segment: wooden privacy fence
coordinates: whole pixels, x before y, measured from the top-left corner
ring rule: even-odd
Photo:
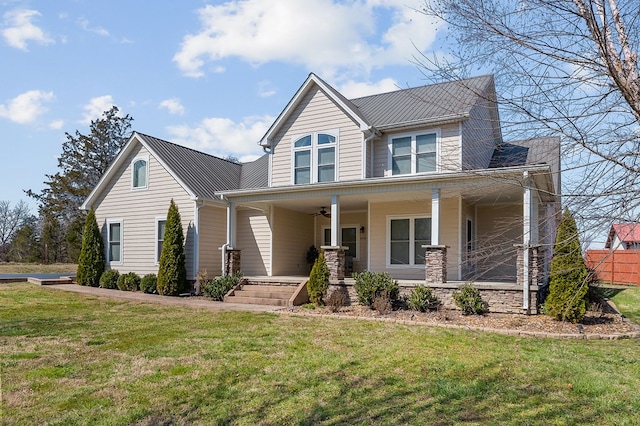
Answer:
[[[640,250],[587,250],[585,257],[587,267],[594,271],[597,279],[602,281],[621,284],[634,284],[640,286]]]

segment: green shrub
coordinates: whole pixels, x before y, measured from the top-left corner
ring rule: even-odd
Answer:
[[[544,313],[559,320],[575,323],[582,321],[585,315],[588,305],[588,288],[589,274],[584,262],[578,235],[578,230],[573,216],[568,209],[565,209],[562,220],[559,226],[553,251],[553,256],[551,264],[549,292],[544,307]]]
[[[410,309],[422,312],[425,312],[429,310],[434,310],[438,308],[441,303],[430,287],[422,285],[417,285],[410,293],[407,298],[407,305]]]
[[[117,286],[119,290],[126,291],[137,291],[139,287],[140,283],[140,278],[137,274],[133,272],[128,272],[130,273],[120,275],[117,281]]]
[[[145,293],[152,294],[157,292],[157,276],[154,274],[147,274],[141,279],[140,284],[140,290]]]
[[[86,218],[82,240],[82,246],[78,261],[78,265],[76,275],[76,282],[81,285],[98,287],[100,278],[105,268],[105,259],[103,239],[97,223],[94,210],[92,208],[89,212]]]
[[[111,269],[104,272],[101,276],[99,282],[99,287],[109,289],[114,289],[118,288],[117,283],[120,275],[118,271],[113,269]]]
[[[469,283],[468,283],[453,292],[453,298],[455,303],[462,311],[463,315],[480,315],[486,313],[488,310],[487,304],[482,299],[478,290]]]
[[[183,292],[186,286],[186,268],[184,248],[184,235],[180,216],[178,208],[172,199],[168,210],[162,249],[157,278],[157,290],[160,295],[177,295]]]
[[[387,292],[391,303],[396,303],[399,295],[399,284],[387,273],[376,273],[368,271],[358,273],[354,273],[355,283],[354,287],[358,298],[358,302],[369,307],[373,307],[373,303],[376,297],[381,295],[383,292]]]
[[[204,295],[212,298],[218,301],[222,301],[226,293],[239,283],[242,278],[242,274],[238,272],[234,274],[223,276],[207,281],[201,285],[201,290]]]
[[[311,302],[317,305],[323,305],[329,285],[329,276],[330,276],[323,253],[320,253],[315,261],[311,271],[307,287],[309,298]]]

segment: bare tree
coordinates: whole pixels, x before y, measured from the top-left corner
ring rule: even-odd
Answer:
[[[0,203],[0,261],[4,261],[6,256],[7,247],[13,238],[16,232],[25,225],[30,218],[30,212],[27,204],[23,201],[18,202],[12,209],[10,201],[1,200]]]
[[[640,84],[638,65],[638,49],[640,41],[640,3],[635,0],[427,0],[423,12],[447,23],[447,50],[433,57],[420,56],[415,59],[428,76],[449,80],[480,73],[493,73],[496,81],[504,139],[522,139],[535,136],[560,136],[563,144],[563,183],[564,201],[570,205],[583,230],[593,230],[602,239],[611,221],[637,221],[640,217]],[[597,236],[586,232],[584,240],[592,240]]]

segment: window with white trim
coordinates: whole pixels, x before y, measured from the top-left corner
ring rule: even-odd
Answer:
[[[309,134],[295,138],[293,142],[292,179],[294,184],[306,184],[320,182],[331,182],[336,180],[336,164],[337,132],[319,132]]]
[[[348,248],[345,252],[345,256],[350,256],[355,260],[359,260],[359,246],[358,227],[353,225],[349,226],[341,227],[341,245]],[[331,229],[332,228],[328,227],[324,229],[324,245],[331,246]]]
[[[389,167],[392,175],[396,175],[411,174],[433,172],[437,171],[438,132],[427,132],[421,133],[391,136],[389,139]]]
[[[122,263],[122,240],[123,230],[122,221],[107,221],[107,261],[110,263]]]
[[[164,237],[166,226],[166,219],[162,218],[156,220],[156,263],[159,263],[162,252]]]
[[[431,244],[431,217],[408,216],[410,217],[389,217],[387,223],[387,265],[400,265],[423,266],[425,261],[425,249],[421,246]]]
[[[137,158],[132,161],[131,169],[132,171],[132,189],[142,189],[147,188],[148,180],[148,158]]]

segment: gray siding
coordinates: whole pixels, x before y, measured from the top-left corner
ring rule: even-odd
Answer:
[[[479,169],[488,168],[492,156],[498,142],[495,137],[495,129],[499,124],[494,116],[493,106],[489,103],[487,99],[479,98],[475,106],[471,109],[469,119],[462,123],[462,165],[463,169]]]

